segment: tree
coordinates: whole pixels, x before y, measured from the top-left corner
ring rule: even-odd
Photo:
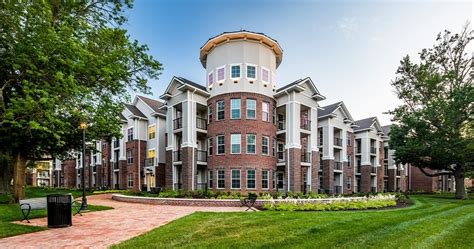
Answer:
[[[396,162],[407,163],[417,167],[428,176],[451,175],[455,176],[456,188],[455,198],[467,199],[464,183],[465,174],[473,171],[474,153],[474,93],[472,63],[472,57],[466,53],[466,48],[473,39],[473,33],[467,25],[460,34],[453,34],[449,31],[438,34],[435,45],[429,49],[423,49],[419,54],[419,63],[412,62],[408,55],[402,59],[401,64],[398,69],[396,78],[391,83],[403,104],[391,112],[394,116],[393,120],[397,123],[392,127],[390,135],[390,145],[395,151]],[[424,168],[432,169],[436,173],[428,173]]]
[[[149,93],[148,79],[157,79],[162,69],[161,64],[148,54],[148,47],[132,40],[122,26],[126,21],[124,11],[132,7],[131,1],[107,1],[103,0],[89,1],[68,1],[51,0],[22,2],[12,1],[0,1],[0,152],[11,155],[13,167],[13,195],[16,201],[24,197],[25,173],[27,160],[46,156],[57,158],[72,149],[79,149],[81,142],[81,132],[78,128],[80,123],[84,121],[93,125],[87,129],[88,140],[97,139],[106,136],[119,136],[120,126],[119,113],[130,99],[129,90]]]

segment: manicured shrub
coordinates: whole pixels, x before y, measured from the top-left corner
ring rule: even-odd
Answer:
[[[350,210],[355,210],[372,209],[396,206],[397,204],[395,200],[386,199],[380,200],[376,200],[368,199],[370,200],[352,201],[338,201],[323,203],[320,202],[316,203],[305,202],[291,201],[280,202],[275,204],[271,203],[264,204],[263,208],[268,210],[277,211],[327,211]]]

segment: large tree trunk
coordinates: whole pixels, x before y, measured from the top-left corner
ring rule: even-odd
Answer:
[[[1,171],[0,182],[1,180],[0,189],[1,187],[0,192],[3,193],[9,193],[10,191],[10,185],[12,178],[12,170],[11,163],[6,160],[1,162],[1,166],[0,167]]]
[[[465,177],[465,173],[463,168],[458,166],[457,168],[456,166],[456,171],[454,172],[455,180],[455,188],[456,186],[455,198],[460,199],[468,199],[468,195],[467,195],[464,183]]]
[[[26,175],[25,177],[26,169],[26,165],[27,159],[24,153],[20,152],[17,152],[13,153],[13,178],[14,182],[13,187],[13,197],[15,202],[17,202],[21,199],[25,199],[25,191]]]

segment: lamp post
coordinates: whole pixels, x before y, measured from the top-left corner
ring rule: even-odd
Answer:
[[[85,169],[86,163],[85,159],[86,153],[85,144],[86,146],[85,139],[85,131],[87,127],[87,125],[85,122],[81,122],[80,127],[80,128],[83,132],[82,145],[82,191],[82,201],[81,210],[86,210],[87,208],[87,198],[85,192]]]

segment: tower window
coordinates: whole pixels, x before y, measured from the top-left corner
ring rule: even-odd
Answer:
[[[255,80],[256,78],[256,66],[251,65],[247,65],[247,77],[248,79],[252,79]]]
[[[212,86],[214,82],[214,76],[212,70],[208,75],[208,87],[212,87]]]
[[[223,67],[219,67],[217,70],[217,81],[220,82],[225,80],[225,66],[221,66]]]
[[[240,65],[232,65],[231,68],[231,78],[236,79],[241,77],[241,69]]]
[[[269,70],[268,70],[264,68],[262,68],[262,81],[267,84],[270,82],[270,75]]]
[[[231,99],[231,118],[234,119],[240,119],[241,117],[241,99]]]

